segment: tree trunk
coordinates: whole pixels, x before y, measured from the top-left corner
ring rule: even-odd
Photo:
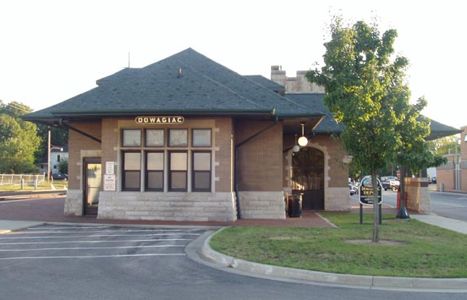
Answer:
[[[377,177],[375,173],[372,173],[371,178],[372,185],[373,191],[373,208],[374,216],[373,229],[372,242],[376,243],[379,242],[379,221],[381,216],[379,215],[380,209],[379,211],[378,196],[378,188]]]

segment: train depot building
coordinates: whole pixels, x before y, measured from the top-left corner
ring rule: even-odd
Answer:
[[[297,191],[303,194],[302,209],[325,210],[349,210],[348,167],[350,160],[338,137],[342,129],[334,120],[324,104],[322,91],[307,93],[286,93],[284,85],[261,76],[243,76],[213,61],[192,49],[188,49],[143,68],[127,68],[97,81],[97,87],[51,107],[29,114],[27,120],[69,128],[69,188],[65,202],[65,215],[95,215],[103,219],[163,220],[188,221],[233,221],[240,218],[286,219],[286,198]],[[281,73],[279,69],[272,70]]]

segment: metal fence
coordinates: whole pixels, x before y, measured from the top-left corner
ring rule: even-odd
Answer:
[[[38,185],[45,181],[46,177],[44,174],[0,174],[0,186],[3,185],[21,185],[22,183],[25,185],[37,186]]]

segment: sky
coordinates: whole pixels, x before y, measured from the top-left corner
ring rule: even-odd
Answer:
[[[465,94],[467,62],[467,21],[463,1],[446,0],[442,1],[354,1],[249,0],[221,1],[211,0],[182,1],[178,0],[152,1],[131,0],[127,1],[72,0],[50,1],[1,0],[0,8],[0,98],[3,102],[18,101],[38,110],[58,103],[95,87],[96,80],[116,72],[125,67],[143,67],[190,47],[242,75],[260,74],[270,79],[270,65],[281,65],[290,77],[298,70],[307,70],[322,63],[323,43],[329,39],[328,28],[332,15],[340,15],[350,24],[359,20],[378,23],[382,32],[393,28],[399,32],[395,45],[396,54],[408,57],[410,64],[407,73],[413,102],[422,95],[429,101],[423,115],[457,128],[467,125],[467,100]]]

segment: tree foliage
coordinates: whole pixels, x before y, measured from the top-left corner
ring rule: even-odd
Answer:
[[[419,113],[425,102],[422,98],[416,105],[409,104],[410,90],[406,83],[405,76],[408,60],[401,56],[394,56],[394,42],[397,36],[396,30],[390,29],[381,34],[377,26],[368,24],[362,21],[357,22],[352,26],[344,26],[341,18],[335,18],[330,28],[331,34],[331,40],[325,44],[324,67],[310,71],[306,76],[309,80],[325,87],[326,93],[324,100],[326,104],[333,113],[337,121],[345,125],[341,138],[348,153],[353,156],[353,161],[360,169],[369,171],[372,176],[372,182],[376,181],[381,169],[389,162],[409,158],[400,154],[408,151],[413,155],[425,147],[424,139],[429,133],[429,126],[423,122],[418,122]],[[374,222],[373,241],[379,241],[379,213],[376,205],[374,205],[375,218]],[[374,185],[374,195],[376,195],[376,185]]]
[[[430,133],[430,127],[429,120],[421,116],[420,112],[426,105],[426,100],[420,97],[415,105],[407,104],[399,108],[397,112],[403,118],[403,122],[398,125],[396,129],[400,135],[401,141],[396,157],[396,162],[400,165],[404,167],[414,175],[423,169],[430,167],[437,166],[445,162],[445,159],[438,155],[431,149],[429,144],[426,140],[426,138]]]
[[[456,136],[447,136],[449,137],[445,137],[428,142],[428,145],[430,150],[437,155],[441,156],[443,155],[456,153],[460,153],[460,146],[457,141],[458,137]]]
[[[58,167],[59,171],[59,173],[64,174],[68,174],[68,160],[61,160]]]
[[[33,172],[37,169],[34,164],[35,153],[39,147],[40,139],[36,133],[36,125],[30,122],[24,121],[20,118],[23,114],[33,111],[27,106],[17,102],[12,102],[5,104],[0,100],[0,173],[26,173]]]
[[[38,124],[37,127],[37,132],[41,140],[40,144],[39,149],[36,154],[36,162],[46,162],[47,160],[48,131],[50,127],[51,132],[51,142],[52,146],[58,146],[62,147],[68,144],[68,130],[64,128],[58,127],[51,127],[44,124]]]

